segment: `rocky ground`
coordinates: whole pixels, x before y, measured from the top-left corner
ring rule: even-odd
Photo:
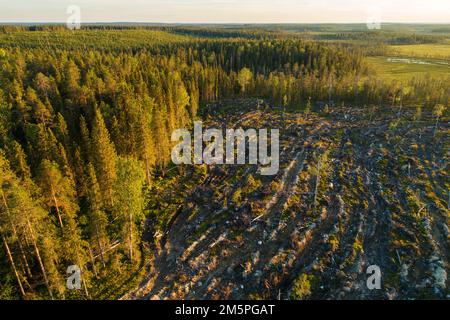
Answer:
[[[337,107],[315,113],[283,112],[256,100],[223,102],[209,107],[211,127],[280,128],[280,172],[276,177],[259,176],[257,166],[217,166],[207,168],[207,174],[194,190],[186,191],[184,201],[168,226],[165,234],[156,236],[158,244],[154,250],[155,259],[148,267],[147,277],[138,288],[123,298],[132,299],[425,299],[429,298],[448,299],[449,243],[449,173],[448,162],[449,122],[442,121],[435,132],[435,122],[430,112],[424,111],[420,119],[414,119],[415,110],[404,108],[359,108]],[[366,284],[368,276],[365,271],[372,265],[378,265],[382,271],[381,290],[369,290]]]

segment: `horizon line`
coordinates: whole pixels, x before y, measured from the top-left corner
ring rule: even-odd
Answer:
[[[340,25],[349,24],[367,24],[367,21],[353,22],[173,22],[131,21],[88,21],[84,22],[81,22],[81,25],[86,24],[117,24],[121,23],[132,24],[138,24],[171,25],[176,24],[199,25],[268,25],[302,25],[325,24],[336,24]],[[0,24],[66,24],[66,22],[62,21],[0,21]],[[412,22],[390,21],[381,21],[380,24],[437,24],[450,25],[450,22],[440,22],[442,21],[434,22],[418,22],[410,21]]]

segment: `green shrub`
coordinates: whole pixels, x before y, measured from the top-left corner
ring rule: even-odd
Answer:
[[[250,194],[254,192],[260,188],[262,184],[260,180],[254,178],[253,175],[250,174],[247,179],[245,190],[246,193]]]
[[[242,192],[241,188],[238,188],[233,194],[231,199],[234,204],[238,206],[241,204],[242,198]]]
[[[295,300],[303,300],[308,297],[311,293],[311,281],[314,277],[312,275],[302,274],[294,281],[294,285],[291,294],[291,298]]]

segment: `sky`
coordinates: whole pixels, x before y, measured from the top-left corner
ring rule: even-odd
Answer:
[[[171,23],[333,23],[364,23],[374,20],[384,22],[450,23],[450,0],[308,0],[0,0],[0,22],[66,22],[70,15],[66,9],[71,5],[77,5],[80,9],[81,22],[148,22]]]

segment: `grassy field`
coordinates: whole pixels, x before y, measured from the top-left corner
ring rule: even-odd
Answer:
[[[417,78],[429,75],[433,78],[450,78],[450,66],[436,64],[432,61],[412,60],[405,59],[403,60],[395,59],[387,57],[369,57],[367,59],[370,65],[375,71],[377,75],[387,80],[394,80],[407,81],[415,77]],[[421,63],[428,63],[426,64],[419,64]]]
[[[400,56],[414,57],[421,58],[426,58],[441,59],[450,60],[450,41],[444,43],[432,44],[407,45],[390,46],[393,54]]]

